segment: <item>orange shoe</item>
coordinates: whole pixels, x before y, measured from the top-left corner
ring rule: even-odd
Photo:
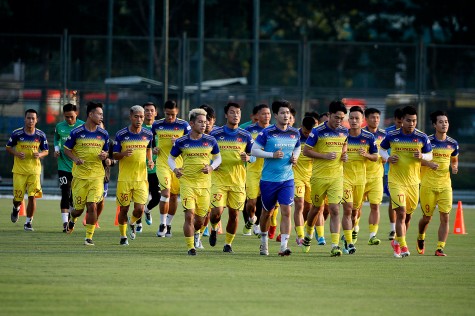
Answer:
[[[419,254],[423,255],[425,251],[424,246],[424,240],[419,240],[418,238],[417,243],[417,250],[418,254]]]
[[[401,249],[399,244],[395,244],[395,240],[392,240],[391,243],[391,245],[393,249],[394,253],[394,257],[399,258],[401,258]]]
[[[279,234],[276,238],[276,242],[280,242],[281,240],[281,234]]]
[[[438,256],[443,257],[448,256],[444,253],[443,249],[440,249],[440,248],[435,251],[435,256]]]

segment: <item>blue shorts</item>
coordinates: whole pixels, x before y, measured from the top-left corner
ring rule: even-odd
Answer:
[[[293,179],[281,182],[260,181],[260,188],[262,204],[264,210],[269,211],[273,210],[277,202],[282,205],[292,205],[294,202],[294,180]]]
[[[383,177],[383,183],[384,195],[385,193],[388,198],[392,197],[391,196],[390,192],[389,194],[388,176],[386,173]]]

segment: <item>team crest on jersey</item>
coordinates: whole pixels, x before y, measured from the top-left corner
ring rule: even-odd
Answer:
[[[417,142],[418,140],[417,139],[413,139],[413,142]]]
[[[239,142],[242,142],[242,138],[237,138],[238,143]]]
[[[39,142],[39,141],[36,137],[34,141],[35,142]]]
[[[204,142],[203,144],[204,146],[208,146],[208,142]]]
[[[362,138],[361,143],[365,144],[366,142],[367,141],[363,139]]]
[[[178,127],[174,127],[174,130],[178,130],[179,128]]]
[[[291,133],[290,138],[294,139],[295,137],[296,136],[292,134]]]
[[[80,135],[81,138],[85,138],[85,135],[83,134]]]
[[[98,139],[102,139],[102,137],[98,135],[98,136],[95,137]]]

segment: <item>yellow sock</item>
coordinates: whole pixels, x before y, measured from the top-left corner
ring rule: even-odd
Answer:
[[[135,224],[136,222],[139,218],[138,218],[133,215],[130,217],[130,224]]]
[[[400,241],[399,243],[401,247],[402,249],[402,247],[406,247],[407,245],[406,239],[404,235],[403,237],[400,237]]]
[[[357,227],[355,226],[359,226],[360,217],[359,217],[357,218],[356,218],[354,226]]]
[[[86,239],[92,239],[95,229],[95,224],[86,224]]]
[[[308,226],[306,222],[304,226],[305,236],[310,238],[311,240],[313,233],[314,227],[312,226]]]
[[[316,229],[318,237],[324,237],[324,233],[325,227],[323,226],[316,226]]]
[[[369,230],[370,234],[372,233],[376,234],[377,233],[378,225],[369,224]]]
[[[235,237],[235,234],[233,234],[226,232],[225,243],[226,244],[231,245]]]
[[[347,243],[347,244],[351,244],[353,243],[352,238],[352,230],[345,230],[343,231],[344,233],[345,239]]]
[[[73,217],[71,216],[72,221],[75,223],[76,223],[79,217]]]
[[[446,244],[446,242],[438,241],[437,245],[437,249],[444,249],[444,248]]]
[[[207,226],[202,226],[200,230],[200,234],[202,235]]]
[[[339,233],[331,233],[331,240],[332,244],[337,245],[339,244],[339,238],[340,240]],[[350,233],[351,235],[351,231],[350,229]]]
[[[185,237],[185,241],[188,249],[189,250],[194,248],[194,236],[190,236],[192,237]]]
[[[127,236],[126,234],[127,228],[127,224],[119,224],[119,229],[121,237],[125,237]]]
[[[279,212],[279,208],[277,206],[274,210],[273,214],[271,218],[271,224],[269,225],[273,226],[277,226],[277,217]]]
[[[302,237],[303,239],[305,234],[304,231],[304,226],[296,226],[295,228],[298,238],[302,239]]]
[[[212,230],[218,230],[219,225],[219,221],[218,223],[211,223]]]
[[[425,240],[425,233],[421,234],[418,234],[418,240]]]

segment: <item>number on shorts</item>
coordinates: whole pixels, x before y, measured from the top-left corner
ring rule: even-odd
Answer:
[[[60,186],[68,184],[68,180],[67,177],[63,176],[64,177],[59,177],[59,182]]]
[[[345,190],[344,191],[344,199],[347,200],[351,198],[352,192],[351,190],[347,189]]]
[[[76,201],[76,204],[80,205],[82,202],[82,198],[80,197],[75,197]]]
[[[315,194],[314,196],[314,200],[315,202],[319,202],[319,198],[320,198],[318,194]]]
[[[183,205],[186,206],[187,204],[188,198],[184,198],[183,201]]]
[[[168,185],[169,183],[169,178],[167,177],[164,178],[165,182],[165,185]]]
[[[122,202],[128,201],[129,197],[129,195],[127,194],[123,194],[123,193],[119,196],[121,196],[120,198]]]
[[[429,204],[426,204],[425,206],[425,210],[428,212],[430,212],[430,208]]]
[[[297,188],[296,186],[297,192],[297,194],[302,194],[303,188],[304,187],[299,186]]]
[[[213,199],[214,197],[213,202],[215,202],[220,201],[222,198],[222,194],[213,194]]]
[[[23,199],[23,194],[22,190],[14,190],[14,194],[15,198],[19,199]]]
[[[405,195],[403,194],[398,194],[398,198],[400,203],[404,203],[405,201]]]

